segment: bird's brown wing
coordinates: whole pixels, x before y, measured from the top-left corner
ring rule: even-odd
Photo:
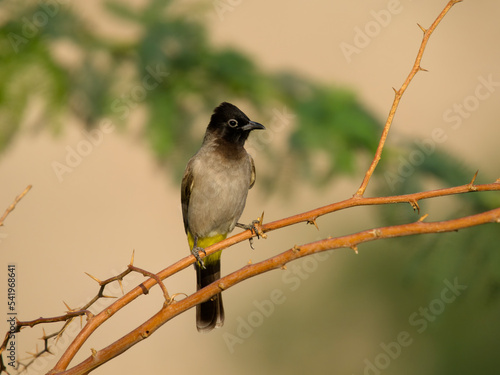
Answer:
[[[251,155],[249,153],[248,156],[250,161],[251,167],[251,176],[249,188],[250,189],[252,188],[255,182],[256,178],[256,173],[255,164],[253,159]]]
[[[181,188],[181,201],[183,218],[185,231],[187,234],[188,228],[188,211],[191,194],[193,186],[193,182],[192,159],[187,165],[182,181]]]

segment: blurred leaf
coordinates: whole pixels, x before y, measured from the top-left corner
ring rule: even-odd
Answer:
[[[78,17],[71,6],[55,5],[53,9],[42,3],[27,9],[15,8],[2,28],[3,44],[2,57],[5,62],[1,75],[5,83],[0,90],[1,105],[0,112],[8,120],[3,122],[0,138],[0,146],[3,150],[19,129],[19,123],[29,104],[27,99],[34,94],[42,94],[45,101],[46,123],[57,124],[56,118],[66,112],[76,115],[87,128],[95,127],[103,117],[112,116],[119,127],[123,127],[134,110],[145,107],[148,113],[143,132],[159,160],[173,168],[177,175],[199,144],[202,134],[194,134],[190,130],[201,117],[207,119],[212,109],[222,101],[244,100],[252,104],[258,112],[284,106],[295,115],[294,132],[281,135],[290,138],[288,142],[293,153],[290,158],[269,147],[265,151],[273,161],[285,159],[300,166],[299,170],[314,184],[328,182],[334,173],[353,173],[358,150],[374,150],[379,124],[357,101],[352,93],[346,90],[327,87],[290,73],[266,74],[245,54],[230,48],[218,49],[209,43],[205,27],[193,17],[186,17],[180,9],[172,10],[172,1],[152,0],[138,7],[112,1],[105,2],[107,11],[113,16],[127,22],[142,31],[137,39],[124,42],[102,36]],[[70,44],[79,58],[71,63],[64,63],[54,56],[54,45],[59,42]],[[22,36],[26,33],[24,21],[33,19],[36,15],[45,14],[48,20],[29,39]],[[277,164],[259,177],[270,186],[277,181],[276,175],[282,168]],[[314,167],[317,150],[327,155],[325,165],[320,172]],[[14,48],[6,46],[9,33],[21,36],[22,41]],[[41,69],[40,73],[27,75],[23,72]],[[272,120],[269,114],[258,121]],[[29,77],[29,87],[21,83]],[[43,86],[43,91],[32,89]]]

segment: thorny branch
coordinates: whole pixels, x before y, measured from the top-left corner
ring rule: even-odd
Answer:
[[[3,226],[4,221],[9,214],[10,212],[14,210],[17,204],[29,191],[32,187],[32,185],[28,185],[22,193],[14,199],[13,203],[6,209],[4,213],[0,219],[0,226]]]
[[[144,323],[107,347],[95,352],[84,361],[67,371],[58,371],[57,366],[47,375],[82,375],[87,373],[120,354],[139,342],[148,337],[169,320],[217,294],[251,277],[276,269],[283,269],[287,263],[293,260],[327,250],[346,248],[351,248],[355,250],[358,244],[379,239],[407,236],[418,234],[454,231],[465,228],[495,222],[500,222],[500,207],[483,213],[453,220],[427,223],[420,220],[413,223],[372,229],[345,236],[327,239],[294,247],[280,254],[259,263],[248,265],[222,278],[182,300],[163,308]]]
[[[70,345],[50,374],[83,374],[120,354],[138,342],[147,337],[167,321],[199,303],[207,300],[214,295],[252,276],[278,268],[295,259],[321,251],[346,247],[355,249],[358,244],[379,239],[406,236],[417,234],[434,233],[456,230],[492,222],[500,222],[500,208],[480,214],[448,221],[429,223],[420,220],[415,223],[369,230],[342,237],[333,238],[295,247],[263,262],[255,269],[251,266],[247,266],[221,279],[180,301],[174,301],[146,322],[108,347],[96,352],[84,362],[67,371],[64,371],[71,360],[91,334],[103,323],[123,307],[145,293],[156,284],[156,280],[151,278],[146,280],[139,286],[133,289],[90,320],[87,323]],[[500,191],[500,179],[494,183],[475,185],[471,182],[461,186],[397,196],[366,198],[352,198],[287,218],[261,225],[259,229],[264,233],[302,222],[311,222],[323,215],[343,209],[357,206],[399,203],[408,203],[417,208],[419,200],[471,192]],[[247,230],[206,248],[206,256],[255,236],[251,231]],[[194,257],[189,255],[156,274],[161,281],[194,263]],[[260,268],[264,262],[265,268]]]
[[[451,220],[438,222],[426,222],[427,214],[413,223],[372,229],[345,236],[326,239],[294,247],[259,263],[248,265],[220,279],[208,286],[179,301],[170,298],[162,281],[192,264],[196,260],[190,255],[155,274],[133,266],[133,260],[124,272],[103,282],[90,275],[100,286],[98,294],[85,306],[77,311],[71,310],[65,315],[53,318],[41,318],[28,322],[18,322],[18,327],[58,321],[66,321],[65,326],[77,316],[88,315],[86,324],[61,357],[56,365],[48,374],[86,374],[106,362],[122,353],[140,341],[148,337],[161,326],[179,314],[223,291],[249,278],[271,270],[283,268],[290,261],[319,252],[333,249],[350,248],[357,252],[357,246],[362,243],[379,239],[451,231],[494,222],[500,222],[500,207],[483,213]],[[401,97],[417,72],[424,69],[419,66],[427,43],[432,33],[449,10],[461,0],[451,0],[428,29],[421,28],[424,34],[413,68],[400,89],[395,91],[395,97],[374,158],[359,189],[352,198],[269,223],[263,224],[261,219],[256,225],[256,231],[248,230],[235,235],[206,249],[206,255],[225,249],[237,243],[259,235],[291,225],[303,222],[317,226],[317,219],[326,214],[347,208],[358,206],[403,203],[410,204],[415,211],[420,211],[419,200],[471,192],[494,191],[500,190],[500,179],[490,184],[475,185],[475,175],[470,183],[460,186],[405,195],[367,198],[363,196],[370,179],[380,159],[384,145]],[[91,356],[84,361],[70,369],[66,370],[72,360],[83,344],[98,327],[122,308],[140,296],[147,293],[156,284],[160,284],[165,297],[165,302],[159,312],[144,323],[107,347],[97,351],[93,350]],[[105,285],[115,281],[121,283],[124,277],[134,271],[150,277],[95,316],[86,312],[87,308],[100,298],[107,297],[104,293]],[[47,336],[44,334],[46,348],[42,352],[47,352]],[[64,329],[63,329],[50,337],[59,335]],[[0,354],[5,348],[4,344],[0,349]]]
[[[123,287],[122,282],[123,278],[132,272],[137,272],[150,277],[160,284],[164,293],[166,303],[170,301],[165,287],[159,278],[155,275],[134,266],[133,265],[134,256],[132,255],[131,261],[126,270],[119,274],[102,281],[88,273],[87,275],[99,284],[99,289],[97,293],[89,302],[79,309],[73,309],[64,303],[68,310],[66,314],[60,316],[47,318],[40,318],[29,321],[20,321],[16,320],[16,324],[14,333],[20,332],[23,327],[34,327],[35,325],[42,324],[60,322],[65,322],[61,329],[48,335],[44,333],[41,339],[44,345],[43,349],[34,353],[27,353],[31,356],[27,362],[18,361],[18,365],[20,369],[25,370],[38,358],[46,353],[52,354],[49,348],[49,340],[53,338],[58,339],[64,332],[68,326],[77,317],[87,316],[87,320],[91,319],[93,315],[88,309],[101,298],[117,298],[115,297],[106,295],[104,292],[107,285],[113,282],[118,282],[123,294]],[[6,349],[11,333],[7,332],[0,348],[0,354]],[[7,372],[2,356],[0,356],[0,372]],[[16,198],[14,205],[23,197],[31,185],[21,195]],[[147,289],[144,294],[147,294]]]
[[[384,127],[380,141],[373,160],[369,168],[366,173],[361,185],[355,195],[357,197],[363,196],[372,175],[381,158],[382,151],[400,101],[404,93],[414,77],[419,71],[427,71],[421,67],[420,63],[428,41],[431,35],[448,12],[455,4],[460,2],[463,0],[451,0],[428,29],[423,28],[422,26],[418,25],[423,32],[423,38],[414,65],[406,79],[399,90],[394,89],[395,93],[394,100]]]

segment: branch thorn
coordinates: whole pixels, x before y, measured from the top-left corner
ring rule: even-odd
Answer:
[[[130,266],[133,266],[135,253],[135,248],[132,253],[130,264]]]
[[[263,223],[264,215],[264,210],[261,215],[258,219],[258,226],[257,231],[258,229],[257,237],[259,237],[259,236],[265,239],[267,239],[267,234],[266,234],[263,232],[261,227]]]
[[[44,340],[48,338],[46,335],[45,329],[42,327],[43,336],[39,339]]]
[[[351,245],[351,249],[356,253],[354,254],[358,254],[358,247],[356,245],[353,245],[352,247]]]
[[[65,306],[66,306],[67,310],[66,312],[68,313],[73,312],[78,310],[79,309],[74,309],[70,308],[68,304],[64,301],[62,301]]]
[[[474,175],[472,179],[468,185],[468,190],[471,191],[476,191],[477,189],[474,185],[474,183],[477,177],[479,170],[477,170]]]
[[[121,289],[122,295],[124,295],[124,290],[123,286],[122,279],[118,279],[118,282]]]
[[[308,219],[307,222],[307,224],[310,224],[315,226],[318,231],[319,229],[319,228],[316,221],[317,217],[313,217],[312,219]]]
[[[427,31],[427,29],[426,29],[419,24],[417,23],[418,26],[422,31],[424,33],[428,32]]]
[[[429,215],[430,214],[427,214],[423,215],[423,216],[419,218],[418,222],[423,222]]]
[[[99,284],[101,285],[101,280],[100,280],[94,276],[86,272],[84,272],[84,273],[95,281]]]

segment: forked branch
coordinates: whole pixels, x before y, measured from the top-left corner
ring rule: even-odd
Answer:
[[[275,269],[283,269],[288,262],[310,255],[328,250],[344,248],[353,248],[362,243],[381,239],[408,236],[418,234],[449,232],[484,224],[500,222],[500,207],[483,213],[452,220],[437,222],[426,222],[419,220],[413,223],[372,229],[345,236],[326,239],[294,247],[280,254],[261,262],[248,265],[222,278],[182,300],[166,306],[144,323],[107,347],[95,352],[84,361],[67,371],[57,371],[55,367],[48,375],[84,375],[120,354],[139,342],[148,337],[163,325],[176,316],[209,299],[213,296],[247,279]]]

